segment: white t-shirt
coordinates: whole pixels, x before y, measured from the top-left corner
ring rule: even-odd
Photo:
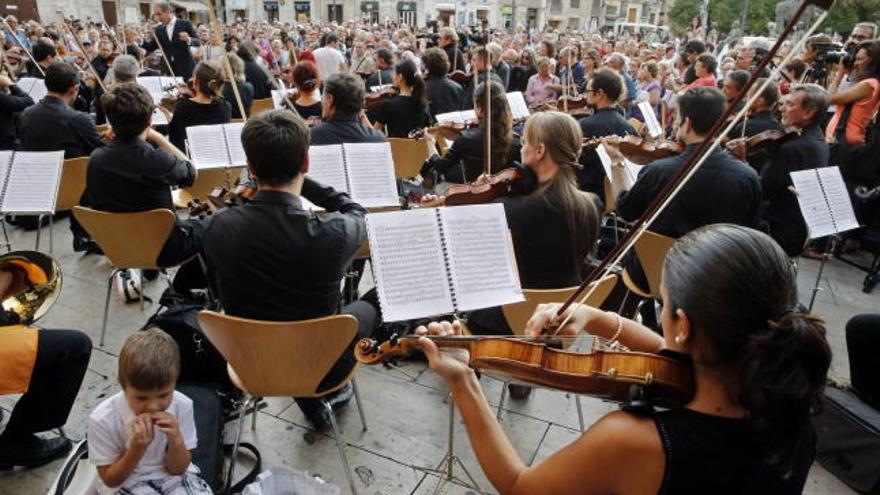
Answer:
[[[327,46],[316,49],[313,53],[320,79],[325,80],[331,75],[339,72],[339,67],[345,60],[341,52],[334,48]]]
[[[135,418],[121,391],[105,400],[89,415],[87,436],[90,462],[97,466],[105,466],[114,463],[125,453],[128,442],[128,436],[125,425]],[[164,433],[155,428],[154,437],[137,466],[123,485],[139,480],[153,480],[172,476],[165,468],[167,441]],[[170,406],[166,411],[177,418],[181,434],[187,449],[192,450],[198,445],[193,414],[193,404],[191,399],[175,390]],[[99,481],[98,493],[102,495],[115,493],[118,488],[110,489]]]

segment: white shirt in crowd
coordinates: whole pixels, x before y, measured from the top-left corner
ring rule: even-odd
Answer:
[[[87,438],[90,462],[97,466],[106,466],[114,463],[125,453],[128,440],[126,425],[136,417],[127,404],[122,391],[101,402],[89,416]],[[166,453],[168,443],[165,434],[155,428],[154,437],[137,466],[122,486],[141,480],[157,480],[173,476],[165,470]],[[170,406],[166,411],[177,418],[181,435],[188,450],[194,449],[198,444],[193,414],[193,404],[191,399],[175,390]],[[110,489],[99,480],[98,493],[102,495],[115,493],[119,488]],[[189,470],[193,470],[195,466],[191,465]]]
[[[325,46],[315,50],[313,53],[320,79],[325,80],[331,75],[340,71],[340,67],[344,62],[344,57],[340,51],[329,46]]]

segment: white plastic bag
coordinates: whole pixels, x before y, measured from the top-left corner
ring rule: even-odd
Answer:
[[[340,495],[340,488],[302,471],[281,467],[273,467],[264,471],[258,476],[256,481],[246,486],[241,495]]]

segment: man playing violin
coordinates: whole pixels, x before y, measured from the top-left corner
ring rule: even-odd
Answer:
[[[796,197],[790,175],[794,171],[828,166],[829,162],[829,146],[825,140],[821,124],[822,116],[828,106],[829,97],[825,89],[815,84],[794,85],[783,104],[782,111],[782,123],[785,128],[777,145],[769,151],[765,161],[759,168],[763,195],[761,215],[765,228],[789,256],[797,256],[802,252],[808,233]],[[742,145],[742,139],[732,145],[737,147]]]
[[[764,90],[749,109],[747,118],[739,122],[734,126],[729,135],[731,139],[727,145],[729,152],[740,158],[746,155],[746,161],[759,173],[767,158],[766,150],[747,150],[739,145],[746,142],[740,138],[748,138],[759,134],[765,131],[781,131],[783,127],[776,118],[774,111],[780,98],[778,87],[774,84],[770,84]],[[762,78],[756,81],[750,92],[750,96],[753,96],[763,83],[764,79]]]
[[[440,36],[438,40],[438,46],[445,51],[449,60],[449,73],[457,70],[464,71],[466,66],[466,61],[464,55],[458,47],[459,37],[454,27],[445,27],[440,30]]]
[[[591,139],[613,135],[622,136],[636,133],[634,129],[624,118],[618,109],[617,104],[624,90],[622,81],[618,74],[609,69],[598,69],[593,75],[586,87],[586,93],[587,103],[595,109],[593,115],[583,118],[579,121],[584,139]],[[583,168],[578,174],[578,184],[581,189],[595,194],[605,202],[609,200],[604,195],[605,172],[597,154],[594,150],[589,150],[582,153],[579,161]]]

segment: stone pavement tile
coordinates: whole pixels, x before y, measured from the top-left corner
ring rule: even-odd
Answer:
[[[348,483],[336,443],[332,437],[313,433],[302,427],[264,413],[259,413],[256,432],[250,429],[250,418],[246,418],[242,440],[258,444],[263,460],[263,467],[284,466],[307,471],[341,487],[343,493],[348,493]],[[348,445],[346,451],[350,465],[355,474],[355,481],[360,494],[406,494],[411,492],[423,475],[417,471],[383,455]],[[231,442],[234,432],[231,422],[227,427],[227,441]],[[346,440],[351,436],[343,434]],[[243,470],[238,470],[240,476]]]

